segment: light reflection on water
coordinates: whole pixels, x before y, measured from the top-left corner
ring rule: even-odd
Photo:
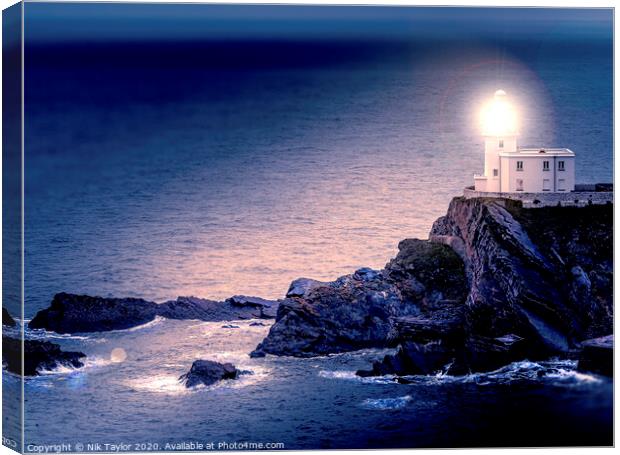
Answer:
[[[410,384],[396,384],[391,376],[379,378],[359,378],[353,372],[393,351],[372,349],[307,359],[273,357],[251,359],[248,354],[266,334],[270,327],[250,326],[251,321],[234,321],[238,329],[221,328],[224,323],[164,320],[139,331],[121,331],[57,340],[64,348],[84,351],[88,356],[85,368],[73,370],[63,368],[26,381],[26,440],[34,442],[83,441],[106,442],[113,433],[115,440],[129,442],[178,442],[205,439],[285,442],[286,448],[408,446],[487,444],[502,436],[505,445],[511,442],[505,426],[510,425],[523,437],[514,443],[551,442],[562,436],[563,443],[604,440],[611,413],[612,384],[608,379],[575,372],[575,361],[517,362],[494,372],[455,377],[444,375],[408,377]],[[187,389],[177,380],[199,358],[233,363],[238,369],[252,372],[232,381],[223,381],[212,386]],[[122,363],[113,363],[108,356],[113,347],[123,347],[128,358]],[[19,380],[11,375],[3,375],[3,387],[18,390]],[[540,418],[546,421],[544,439],[539,434]],[[573,428],[567,437],[565,428]]]
[[[409,237],[426,238],[434,219],[444,214],[451,198],[460,194],[483,165],[482,138],[476,125],[478,100],[488,98],[500,84],[509,94],[526,105],[521,145],[570,146],[578,155],[577,181],[609,180],[610,135],[575,135],[587,124],[609,124],[610,111],[601,108],[606,85],[606,66],[590,54],[581,58],[594,60],[582,70],[593,74],[591,82],[569,78],[550,63],[547,84],[527,64],[504,58],[510,70],[498,77],[497,62],[482,50],[470,54],[454,55],[449,59],[420,59],[407,68],[256,71],[249,78],[226,85],[205,75],[191,99],[181,98],[170,104],[131,103],[103,108],[68,103],[64,109],[51,111],[34,104],[29,110],[26,233],[26,317],[31,317],[59,291],[100,295],[135,296],[161,301],[185,295],[222,299],[238,293],[281,298],[293,279],[303,276],[329,281],[363,266],[381,268],[396,253],[399,240]],[[579,98],[556,92],[555,80],[579,90]],[[95,140],[78,132],[100,130]],[[216,86],[223,96],[211,99]],[[54,185],[47,185],[49,175],[55,175]],[[555,112],[562,111],[562,121],[558,123]]]

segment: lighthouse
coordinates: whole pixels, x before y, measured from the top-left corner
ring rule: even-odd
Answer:
[[[482,110],[482,132],[484,139],[484,175],[474,175],[475,190],[480,192],[499,193],[525,192],[529,193],[548,192],[566,192],[574,190],[575,180],[574,152],[565,148],[549,148],[545,147],[525,148],[518,147],[517,140],[519,133],[518,114],[504,90],[497,90],[492,99]]]

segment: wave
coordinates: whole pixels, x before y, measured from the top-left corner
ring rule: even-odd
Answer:
[[[113,332],[132,332],[146,329],[151,328],[160,324],[164,321],[166,320],[166,318],[161,316],[156,316],[153,320],[141,325],[136,326],[128,329],[122,329],[110,331]]]
[[[91,337],[87,335],[61,334],[56,332],[50,331],[43,329],[30,329],[26,328],[24,332],[25,339],[42,340],[56,339],[63,340],[87,340]]]
[[[86,372],[87,370],[104,367],[114,363],[111,359],[98,357],[87,357],[84,361],[82,367],[75,367],[67,365],[58,365],[52,369],[39,369],[38,372],[40,376],[63,375]]]
[[[186,388],[185,385],[180,382],[179,377],[181,375],[157,375],[132,379],[122,383],[131,389],[142,391],[163,394],[170,394],[175,395],[191,393],[205,387],[201,385],[194,388]]]
[[[352,380],[364,383],[373,383],[392,384],[395,382],[396,376],[394,375],[390,375],[370,377],[362,377],[355,374],[355,371],[343,370],[330,371],[322,370],[317,374],[321,377],[331,379],[337,379]]]
[[[41,340],[57,339],[60,340],[87,340],[95,342],[102,342],[107,340],[99,336],[104,333],[111,333],[132,332],[152,328],[167,319],[161,316],[156,316],[152,321],[133,327],[126,329],[121,329],[102,332],[98,332],[74,334],[67,334],[59,333],[40,328],[31,329],[24,325],[24,335],[26,339]],[[18,322],[18,326],[13,328],[7,328],[3,327],[3,331],[5,335],[17,337],[21,337],[21,322]],[[29,320],[23,320],[27,324]]]
[[[536,362],[525,360],[512,363],[493,371],[484,373],[471,373],[466,375],[456,376],[448,375],[445,371],[441,371],[434,375],[410,375],[401,377],[406,384],[421,385],[435,385],[461,383],[466,384],[470,383],[483,386],[509,384],[516,382],[545,382],[559,386],[575,386],[600,383],[603,379],[595,375],[580,372],[576,370],[577,362],[573,360],[555,360]],[[356,375],[354,371],[345,370],[329,371],[321,370],[319,376],[327,378],[384,384],[396,382],[397,376],[391,375],[363,378]]]

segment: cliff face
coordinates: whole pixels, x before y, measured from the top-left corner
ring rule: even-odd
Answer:
[[[323,354],[374,346],[402,345],[397,355],[388,357],[363,374],[396,374],[430,373],[449,366],[452,373],[495,368],[513,360],[545,358],[554,355],[568,355],[582,340],[611,333],[613,314],[612,286],[613,280],[613,209],[611,205],[602,206],[524,209],[514,202],[505,200],[454,198],[446,215],[435,222],[428,241],[404,240],[399,246],[399,254],[381,271],[345,276],[332,283],[312,283],[296,294],[290,291],[267,338],[259,345],[255,354],[295,355],[299,356]]]
[[[510,332],[523,337],[534,353],[542,349],[550,353],[561,353],[569,350],[582,340],[611,333],[613,314],[612,286],[613,282],[613,209],[611,205],[578,208],[554,207],[535,209],[523,209],[512,201],[456,198],[451,202],[446,216],[436,221],[430,233],[431,241],[452,244],[464,261],[469,283],[469,292],[466,303],[466,330],[473,335],[488,337],[498,337]]]

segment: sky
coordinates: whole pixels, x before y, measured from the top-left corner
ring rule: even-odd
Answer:
[[[161,4],[52,3],[26,3],[26,40],[31,43],[102,41],[188,40],[223,39],[262,39],[267,40],[296,39],[334,40],[343,39],[401,40],[464,37],[486,39],[522,39],[549,35],[561,40],[569,40],[609,38],[613,27],[613,13],[611,9],[481,8],[330,6]]]

